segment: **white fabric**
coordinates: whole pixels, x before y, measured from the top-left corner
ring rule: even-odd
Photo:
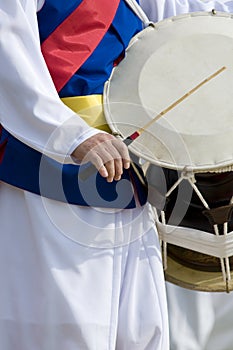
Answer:
[[[165,242],[196,251],[200,253],[206,254],[217,257],[221,258],[233,256],[233,232],[230,232],[226,235],[219,235],[219,236],[200,230],[190,228],[168,225],[157,222],[157,227],[159,234],[160,238]]]
[[[106,210],[95,208],[83,208],[44,199],[38,196],[0,183],[0,274],[1,278],[0,299],[0,349],[11,350],[168,350],[168,324],[164,281],[159,242],[150,206],[129,210]],[[89,127],[60,101],[41,55],[36,20],[37,1],[25,0],[12,1],[0,0],[0,54],[1,58],[0,73],[0,120],[4,127],[21,140],[38,150],[46,150],[54,159],[61,160],[80,142],[98,131]],[[71,227],[79,232],[79,241],[74,241],[70,236]],[[113,244],[107,249],[103,239],[109,236]],[[140,225],[135,224],[135,218],[140,218]],[[39,1],[38,8],[42,7],[43,1]],[[90,246],[95,237],[95,247]],[[121,245],[118,235],[123,239]]]
[[[232,330],[232,318],[233,306],[232,293],[217,293],[197,292],[182,288],[167,282],[167,290],[170,330],[170,342],[171,340],[170,350],[232,350],[233,339]]]
[[[137,15],[141,20],[144,24],[145,27],[149,25],[150,23],[150,21],[140,5],[138,3],[136,0],[125,0],[125,1]]]
[[[1,100],[0,121],[6,129],[22,141],[32,147],[42,152],[42,150],[56,160],[61,161],[80,143],[99,131],[91,128],[60,101],[42,56],[40,48],[36,18],[36,2],[19,0],[13,1],[8,1],[0,0],[1,36],[1,47],[0,94]],[[17,55],[14,53],[17,49]]]
[[[167,290],[170,330],[170,350],[233,350],[233,344],[232,319],[233,309],[233,298],[232,294],[199,292],[189,290],[167,283]],[[168,17],[184,13],[203,10],[210,11],[214,8],[219,11],[233,12],[233,1],[229,0],[210,1],[192,0],[151,0],[153,1],[139,0],[150,19],[156,22]]]
[[[61,230],[57,222],[51,220],[50,213],[46,211],[41,197],[30,193],[21,191],[2,183],[0,187],[1,238],[0,251],[0,273],[1,277],[0,302],[0,348],[8,350],[82,350],[107,349],[111,350],[148,349],[168,350],[167,337],[167,315],[164,295],[165,291],[158,238],[153,227],[153,221],[145,214],[147,231],[143,236],[130,244],[111,249],[93,248],[77,243],[66,237],[66,233]],[[98,228],[103,222],[108,220],[107,213],[101,215],[94,209],[73,207],[77,215],[76,228],[85,220]],[[116,223],[127,222],[135,210],[118,213],[115,217]],[[66,222],[67,205],[49,200],[51,207],[58,207],[57,211],[63,209],[62,219]],[[122,225],[122,236],[124,233],[124,225]],[[85,237],[86,232],[82,231]]]
[[[210,11],[214,9],[218,11],[231,12],[233,11],[233,7],[232,0],[204,0],[206,1],[200,0],[140,0],[140,3],[143,9],[151,21],[157,22],[166,18],[184,13],[194,12],[199,11]]]

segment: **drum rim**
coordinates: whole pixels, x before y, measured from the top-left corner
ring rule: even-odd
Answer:
[[[233,271],[231,274],[232,280],[228,282],[228,288],[225,281],[223,281],[222,272],[211,272],[196,270],[181,264],[169,256],[167,258],[167,268],[165,271],[165,279],[169,282],[181,287],[188,289],[197,291],[210,292],[228,292],[233,290]]]

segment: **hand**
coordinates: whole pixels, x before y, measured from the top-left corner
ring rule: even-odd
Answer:
[[[105,177],[109,183],[116,179],[116,181],[120,180],[124,168],[127,169],[130,167],[130,159],[127,146],[119,139],[116,138],[112,135],[103,133],[99,133],[91,137],[86,140],[77,147],[71,155],[79,162],[92,162],[99,172],[101,176]]]

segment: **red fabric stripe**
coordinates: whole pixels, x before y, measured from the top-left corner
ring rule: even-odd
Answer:
[[[77,9],[68,16],[41,45],[42,52],[57,90],[60,91],[78,69],[88,58],[101,40],[111,24],[117,10],[120,0],[100,0],[96,1],[90,0],[84,0],[77,8]]]

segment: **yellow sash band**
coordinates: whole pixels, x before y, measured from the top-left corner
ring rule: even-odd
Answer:
[[[86,96],[79,96],[62,98],[63,103],[71,109],[81,117],[89,126],[106,131],[107,132],[112,133],[106,121],[103,110],[103,95],[88,95]]]

